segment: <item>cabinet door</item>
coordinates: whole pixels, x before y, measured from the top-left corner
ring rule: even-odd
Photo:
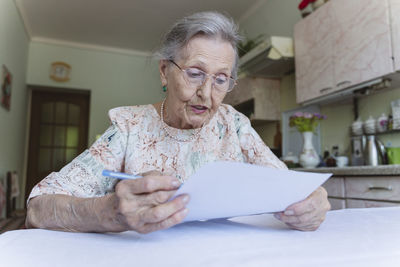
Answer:
[[[329,179],[321,186],[325,188],[327,192],[329,197],[339,197],[343,198],[345,197],[345,193],[344,178],[338,177],[333,177]]]
[[[310,15],[296,24],[294,29],[295,51],[296,85],[297,102],[300,103],[317,97],[323,94],[330,93],[333,89],[334,85],[333,58],[333,48],[332,21],[329,5],[335,1],[330,1],[315,12]]]
[[[334,60],[334,69],[336,85],[336,90],[340,90],[344,88],[374,79],[393,72],[392,50],[391,43],[391,36],[389,20],[389,10],[387,0],[336,0],[331,2],[331,7],[334,19],[332,26],[335,30]]]
[[[382,202],[375,201],[359,200],[347,199],[346,202],[346,207],[349,208],[368,208],[385,207],[389,207],[400,206],[400,203]]]
[[[331,206],[331,210],[345,209],[346,207],[346,200],[344,199],[328,198],[328,202],[329,201]]]
[[[400,0],[389,0],[390,12],[391,18],[392,40],[393,53],[394,61],[394,67],[396,71],[400,71]]]
[[[383,176],[379,177],[345,177],[345,187],[346,197],[351,198],[388,201],[395,201],[400,202],[400,178],[395,176],[391,177],[391,176],[386,177]]]

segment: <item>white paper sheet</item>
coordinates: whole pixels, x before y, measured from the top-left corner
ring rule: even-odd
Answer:
[[[319,186],[325,182],[332,174],[327,173],[321,174],[317,173],[290,171],[292,170],[282,170],[249,164],[234,162],[213,162],[204,166],[187,181],[181,187],[175,195],[186,193],[190,195],[190,201],[187,207],[190,211],[184,221],[204,220],[218,218],[225,218],[237,216],[283,211],[290,205],[304,199],[309,195]]]

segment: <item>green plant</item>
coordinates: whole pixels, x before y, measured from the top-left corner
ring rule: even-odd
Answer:
[[[240,41],[238,44],[238,51],[239,57],[242,57],[244,55],[259,44],[261,43],[264,38],[264,34],[261,34],[256,37],[252,39],[247,39],[247,37],[244,41]]]
[[[318,113],[301,112],[297,112],[289,118],[289,126],[292,127],[296,127],[299,132],[305,132],[309,131],[314,132],[320,120],[326,119],[326,116]]]

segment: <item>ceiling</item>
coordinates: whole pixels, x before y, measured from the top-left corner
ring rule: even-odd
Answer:
[[[215,10],[230,14],[238,22],[251,15],[254,10],[266,0],[132,0],[30,0],[15,0],[29,35],[32,41],[39,41],[68,44],[78,46],[95,47],[109,49],[129,51],[135,53],[147,53],[154,50],[159,43],[161,37],[171,24],[179,18],[197,11]]]

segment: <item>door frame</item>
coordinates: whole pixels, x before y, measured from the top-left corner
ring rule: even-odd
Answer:
[[[29,157],[30,141],[31,143],[30,137],[32,129],[31,121],[32,117],[32,100],[33,92],[39,91],[42,92],[49,92],[59,94],[65,94],[65,93],[85,95],[88,99],[88,105],[87,130],[84,136],[85,142],[88,146],[88,141],[90,121],[91,90],[85,89],[77,89],[60,87],[56,87],[36,85],[31,85],[27,84],[28,93],[27,114],[25,143],[23,175],[23,179],[22,183],[21,188],[20,202],[18,206],[22,208],[26,208],[26,201],[29,193],[26,189],[28,177],[28,165]]]

